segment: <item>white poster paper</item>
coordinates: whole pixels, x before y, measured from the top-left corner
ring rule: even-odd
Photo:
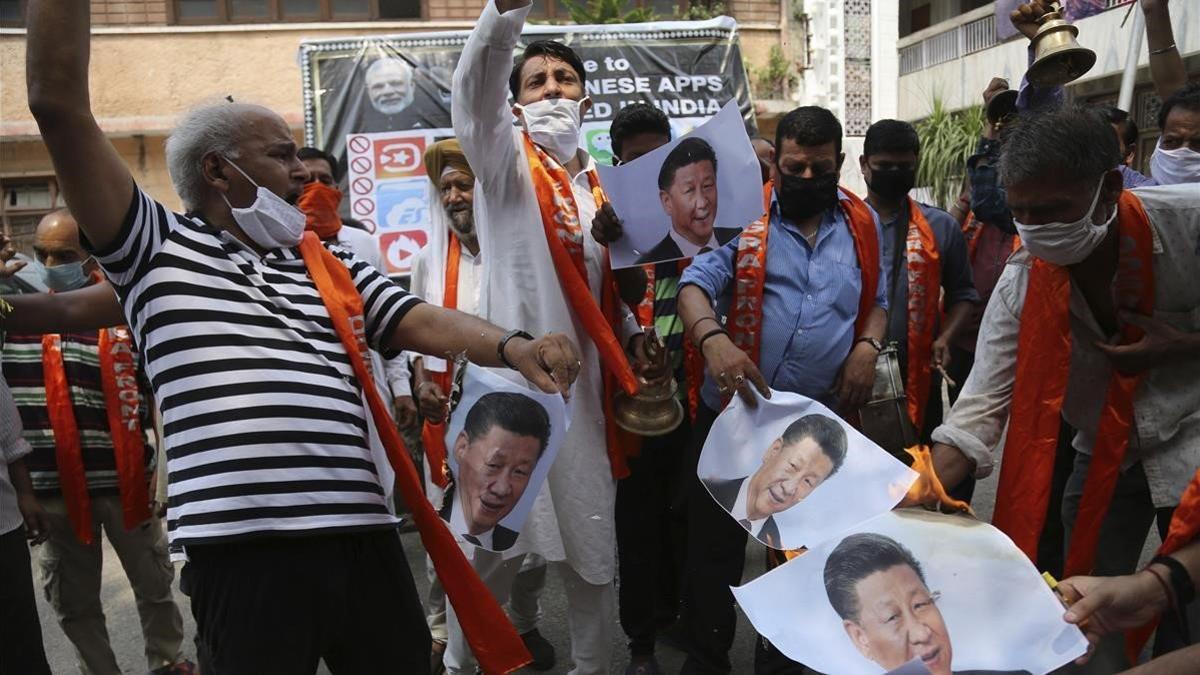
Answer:
[[[673,141],[627,164],[614,167],[598,166],[601,182],[624,226],[624,236],[609,247],[613,268],[692,257],[701,251],[723,245],[763,214],[761,171],[736,102],[731,100],[712,119]]]
[[[980,675],[1007,673],[1044,674],[1084,654],[1088,643],[1078,628],[1063,621],[1064,607],[1028,559],[1000,530],[966,516],[905,509],[883,514],[809,550],[798,557],[732,592],[758,632],[791,658],[819,672],[846,675],[874,675],[887,672]]]
[[[484,549],[500,552],[513,546],[527,518],[565,435],[569,420],[566,406],[561,396],[530,389],[479,367],[467,366],[460,401],[450,417],[445,438],[447,457],[453,483],[445,491],[440,513],[457,538]]]
[[[758,405],[752,408],[736,395],[712,426],[698,464],[698,475],[715,500],[762,543],[780,550],[810,546],[895,507],[918,475],[815,400],[793,393],[772,391],[772,399],[758,398]]]

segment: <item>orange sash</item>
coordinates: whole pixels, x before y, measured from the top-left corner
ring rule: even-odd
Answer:
[[[448,597],[454,607],[473,653],[485,673],[509,673],[529,663],[532,659],[520,638],[489,590],[483,583],[424,494],[418,474],[370,373],[362,299],[346,267],[321,244],[315,233],[305,232],[299,249],[346,352],[398,480],[398,486],[408,506]]]
[[[426,451],[426,457],[430,467],[431,479],[438,487],[444,490],[449,484],[448,466],[446,462],[447,450],[445,443],[446,422],[435,424],[425,420],[422,429],[422,443]],[[461,242],[455,234],[451,231],[445,265],[442,306],[448,309],[457,309],[457,301],[459,269],[461,258]],[[437,385],[444,394],[449,394],[452,381],[453,360],[448,358],[445,372],[427,372],[428,378]]]
[[[128,530],[150,518],[149,487],[145,469],[145,443],[140,420],[140,401],[132,339],[127,328],[123,326],[99,330],[98,349],[102,389],[121,496],[124,528]],[[55,437],[56,462],[61,488],[69,518],[79,540],[85,544],[92,544],[92,519],[81,442],[64,367],[60,334],[45,334],[42,339],[43,378],[48,416]]]
[[[1184,546],[1196,540],[1200,533],[1200,469],[1194,475],[1191,482],[1181,497],[1171,519],[1167,536],[1156,554],[1164,556],[1174,553]],[[1128,632],[1126,636],[1126,649],[1131,663],[1135,663],[1146,642],[1159,623],[1156,619],[1146,625]]]
[[[772,183],[764,185],[765,215],[741,232],[735,261],[734,294],[729,316],[731,340],[758,364],[762,318],[762,300],[764,291],[768,227],[770,212]],[[839,201],[853,238],[861,272],[862,286],[855,326],[856,335],[860,334],[873,307],[878,286],[880,257],[878,234],[870,206],[842,187],[845,198]]]
[[[523,137],[533,185],[537,198],[550,254],[559,280],[573,313],[597,347],[604,377],[603,405],[606,424],[607,450],[613,477],[619,479],[629,474],[625,458],[638,447],[636,437],[620,429],[614,422],[613,400],[618,387],[631,396],[638,392],[638,384],[616,333],[621,303],[606,251],[602,263],[603,274],[600,305],[596,303],[591,293],[584,257],[583,239],[584,233],[567,171],[533,143],[526,133]],[[606,200],[594,170],[587,173],[597,205]]]
[[[1018,337],[1018,355],[1007,439],[999,482],[993,524],[1010,536],[1031,560],[1036,560],[1038,540],[1045,520],[1061,413],[1069,377],[1071,342],[1069,305],[1071,282],[1068,270],[1035,258],[1030,272]],[[1127,447],[1133,420],[1133,396],[1142,376],[1125,374],[1112,369],[1082,497],[1067,553],[1064,577],[1091,573],[1100,526],[1109,504]],[[1118,201],[1119,252],[1116,286],[1118,307],[1149,316],[1153,311],[1155,297],[1150,223],[1138,197],[1125,190]],[[1121,345],[1135,342],[1144,332],[1127,323],[1121,327]]]
[[[962,225],[962,233],[967,244],[968,256],[969,262],[973,263],[975,260],[984,224],[974,218],[973,212],[968,212],[966,219]],[[1011,252],[1015,252],[1021,248],[1021,242],[1019,237],[1015,235],[1005,235],[1011,239]]]
[[[907,306],[907,334],[908,356],[906,379],[907,409],[915,429],[923,429],[925,408],[929,398],[931,379],[932,343],[939,316],[939,296],[941,281],[941,262],[936,240],[919,204],[908,198],[909,224],[906,240],[906,266],[908,287]]]

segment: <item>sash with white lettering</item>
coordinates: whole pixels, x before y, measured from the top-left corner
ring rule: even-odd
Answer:
[[[909,198],[907,206],[909,215],[905,254],[908,287],[907,308],[907,334],[908,356],[906,380],[907,410],[915,429],[923,428],[925,410],[931,386],[932,341],[939,317],[941,274],[940,253],[933,232],[919,205]]]
[[[124,326],[99,330],[98,346],[102,389],[117,473],[125,530],[131,529],[149,518],[149,487],[145,469],[145,444],[140,415],[140,401],[132,339],[128,329]],[[82,453],[82,445],[75,417],[62,356],[61,337],[57,334],[45,334],[42,340],[43,375],[47,411],[55,441],[57,467],[61,489],[70,521],[80,541],[88,545],[93,542],[91,508]]]

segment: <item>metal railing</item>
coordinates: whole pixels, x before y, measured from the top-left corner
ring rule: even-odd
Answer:
[[[987,15],[936,34],[899,50],[899,74],[904,75],[956,59],[962,56],[984,50],[998,44],[994,14]]]

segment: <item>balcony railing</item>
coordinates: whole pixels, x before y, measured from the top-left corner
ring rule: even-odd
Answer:
[[[998,44],[994,7],[989,6],[978,9],[956,19],[956,24],[899,49],[899,72],[901,76],[908,74],[990,48]],[[1128,4],[1134,0],[1105,0],[1108,9]]]

